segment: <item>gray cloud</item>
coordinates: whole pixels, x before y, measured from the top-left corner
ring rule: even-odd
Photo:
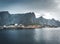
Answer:
[[[28,7],[32,9],[36,8],[34,9],[46,10],[47,9],[48,10],[56,8],[56,5],[55,0],[0,0],[1,5],[0,3],[1,8],[2,7],[4,7],[17,3],[15,4],[20,3],[21,5],[21,3],[25,5],[26,5],[30,6]]]
[[[40,14],[41,11],[44,11],[49,13],[55,13],[50,16],[54,16],[55,19],[58,19],[59,21],[60,15],[59,14],[60,14],[60,8],[59,7],[60,6],[60,3],[59,0],[0,0],[0,10],[7,10],[12,12],[12,11],[16,11],[16,12],[25,12],[25,11],[28,12],[28,11],[32,11],[34,12]],[[58,2],[59,2],[59,3]],[[56,14],[57,14],[57,15]],[[56,16],[57,16],[57,17]]]
[[[33,0],[33,1],[27,4],[27,2],[26,5],[28,5],[31,9],[35,9],[33,8],[43,10],[48,10],[56,8],[57,4],[56,4],[55,0]]]

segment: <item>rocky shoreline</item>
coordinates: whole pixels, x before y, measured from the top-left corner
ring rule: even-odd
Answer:
[[[34,25],[30,25],[26,26],[22,25],[11,25],[7,26],[0,26],[0,29],[30,29],[41,28],[49,27],[50,28],[58,28],[55,26],[46,26]]]

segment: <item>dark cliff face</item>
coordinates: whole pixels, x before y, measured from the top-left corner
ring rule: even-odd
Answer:
[[[0,24],[1,26],[5,25],[16,24],[20,24],[27,25],[36,23],[44,26],[44,25],[55,26],[60,26],[60,22],[55,20],[56,19],[46,19],[41,16],[42,17],[36,18],[34,13],[32,12],[27,13],[23,14],[11,14],[7,11],[2,11],[4,12],[0,12]]]
[[[27,13],[25,14],[15,14],[14,16],[14,13],[11,17],[12,21],[10,22],[13,24],[17,24],[15,23],[27,25],[34,23],[33,20],[34,22],[35,14],[31,13]]]
[[[9,11],[2,11],[4,12],[0,12],[0,25],[3,25],[8,24],[10,15],[8,12]]]
[[[60,27],[60,22],[54,19],[46,19],[41,16],[42,17],[37,18],[36,23],[38,23],[43,26],[56,26]]]
[[[2,11],[4,12],[0,12],[0,25],[5,25],[14,24],[18,23],[16,24],[21,24],[28,25],[34,23],[35,19],[35,14],[32,12],[33,13],[29,12],[31,13],[19,14],[12,14],[12,15],[7,12],[8,11]]]

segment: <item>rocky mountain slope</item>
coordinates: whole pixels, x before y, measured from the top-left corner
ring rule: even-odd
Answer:
[[[0,13],[0,26],[13,24],[21,24],[25,25],[38,24],[44,26],[59,26],[60,28],[60,21],[58,21],[54,19],[46,19],[41,16],[42,17],[36,18],[34,13],[32,12],[27,13],[23,14],[11,14],[7,11],[3,11],[1,12]]]

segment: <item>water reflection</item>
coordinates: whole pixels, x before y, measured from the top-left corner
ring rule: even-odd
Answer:
[[[33,37],[34,33],[33,34],[34,30],[30,29],[32,30],[29,29],[25,30],[27,29],[20,30],[16,30],[14,29],[10,30],[6,29],[8,30],[4,30],[0,31],[4,34],[4,39],[6,39],[7,39],[8,43],[6,42],[3,44],[34,44],[34,38],[33,40],[34,35]],[[7,41],[5,40],[2,42]]]
[[[41,44],[60,44],[59,40],[60,42],[60,34],[59,36],[60,32],[60,29],[59,31],[60,28],[56,28],[58,29],[54,28],[43,28],[41,29],[35,29],[35,30],[34,34],[35,33],[34,37],[35,41]]]
[[[44,29],[40,28],[42,29],[35,29],[34,36],[34,37],[36,44],[45,44],[44,35]]]
[[[39,30],[35,29],[34,36],[34,38],[38,43],[41,39],[42,33],[41,29],[37,29]]]
[[[0,44],[60,44],[60,28],[42,28],[40,29],[30,29],[32,30],[28,29],[18,30],[19,29],[15,30],[17,29],[7,30],[9,29],[5,30],[0,30]]]

